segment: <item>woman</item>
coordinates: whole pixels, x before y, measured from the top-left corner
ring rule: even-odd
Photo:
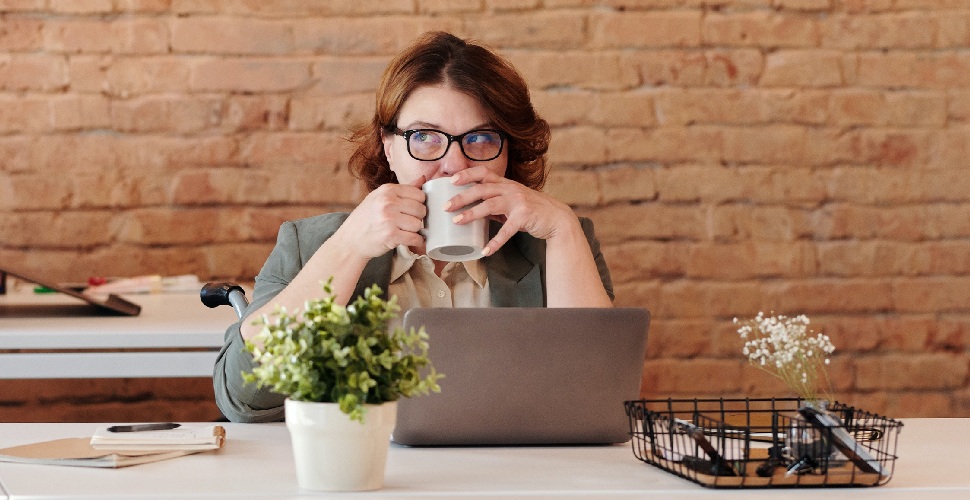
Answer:
[[[610,276],[589,220],[577,218],[568,206],[539,191],[545,180],[545,155],[549,138],[549,126],[533,109],[525,82],[509,63],[482,47],[441,32],[426,34],[391,62],[378,89],[373,121],[352,136],[358,146],[350,161],[350,168],[370,192],[352,212],[328,214],[282,224],[277,244],[256,279],[253,301],[242,320],[229,328],[213,374],[218,407],[232,421],[257,422],[283,419],[283,396],[242,383],[241,373],[252,369],[252,358],[244,349],[244,341],[260,331],[248,317],[270,312],[279,304],[292,311],[302,308],[305,300],[323,295],[321,283],[332,277],[332,288],[339,302],[346,304],[374,283],[398,298],[402,311],[414,307],[611,307],[613,297]],[[457,185],[475,184],[452,199],[447,209],[481,202],[455,216],[459,224],[485,218],[490,220],[490,238],[482,260],[459,263],[433,261],[425,254],[424,239],[419,233],[426,213],[422,183],[449,175]]]

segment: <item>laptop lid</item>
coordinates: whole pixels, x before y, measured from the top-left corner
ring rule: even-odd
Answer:
[[[403,327],[424,327],[430,338],[429,356],[436,370],[446,375],[440,381],[441,393],[399,400],[397,424],[391,439],[396,443],[410,446],[593,444],[621,443],[630,440],[628,419],[622,403],[639,397],[649,319],[648,310],[635,308],[415,308],[404,313]]]
[[[12,270],[8,267],[2,267],[1,272],[81,300],[80,304],[72,305],[26,304],[0,304],[0,315],[12,317],[44,317],[101,315],[136,316],[140,314],[141,307],[115,294],[111,294],[104,298],[90,296],[78,291],[52,283],[27,274],[19,270]]]

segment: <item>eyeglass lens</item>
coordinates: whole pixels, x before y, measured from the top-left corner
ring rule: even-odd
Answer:
[[[465,156],[472,160],[479,161],[486,161],[494,159],[501,153],[502,145],[502,137],[498,132],[486,130],[468,132],[457,137],[461,149]],[[438,159],[444,156],[451,143],[448,136],[441,132],[434,130],[415,130],[409,131],[408,144],[409,153],[416,159],[429,161]]]

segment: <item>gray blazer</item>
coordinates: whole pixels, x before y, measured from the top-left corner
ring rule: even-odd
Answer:
[[[245,350],[239,327],[242,321],[252,321],[248,317],[251,312],[270,302],[299,272],[314,253],[337,229],[347,219],[348,213],[332,213],[284,223],[279,230],[277,243],[257,277],[252,301],[240,321],[230,326],[226,331],[225,340],[214,367],[213,381],[216,403],[224,415],[233,422],[265,422],[282,420],[284,396],[266,389],[257,389],[255,384],[245,384],[240,376],[244,372],[250,372],[254,366],[252,356]],[[492,307],[542,307],[546,305],[545,282],[545,241],[520,232],[494,254],[485,258]],[[386,294],[389,286],[393,250],[382,256],[370,260],[363,271],[355,291],[355,296],[362,295],[365,289],[376,283]],[[580,218],[581,225],[588,240],[605,289],[612,301],[614,295],[609,271],[589,219]],[[498,224],[493,222],[491,226],[492,235],[498,228]]]

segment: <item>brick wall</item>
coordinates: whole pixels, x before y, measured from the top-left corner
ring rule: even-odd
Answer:
[[[549,192],[594,220],[617,286],[617,305],[648,307],[653,313],[644,396],[785,395],[783,388],[743,361],[731,318],[766,311],[808,314],[838,347],[830,372],[838,399],[891,416],[970,416],[970,174],[970,3],[960,0],[548,0],[480,1],[0,0],[0,260],[62,280],[161,272],[250,281],[271,249],[280,221],[354,206],[362,192],[345,170],[347,128],[369,116],[378,77],[388,59],[424,30],[443,29],[482,40],[510,58],[528,78],[538,110],[553,124]],[[162,406],[183,408],[191,418],[212,412],[207,384],[132,381],[0,383],[0,419],[105,419],[123,401],[133,418]]]

